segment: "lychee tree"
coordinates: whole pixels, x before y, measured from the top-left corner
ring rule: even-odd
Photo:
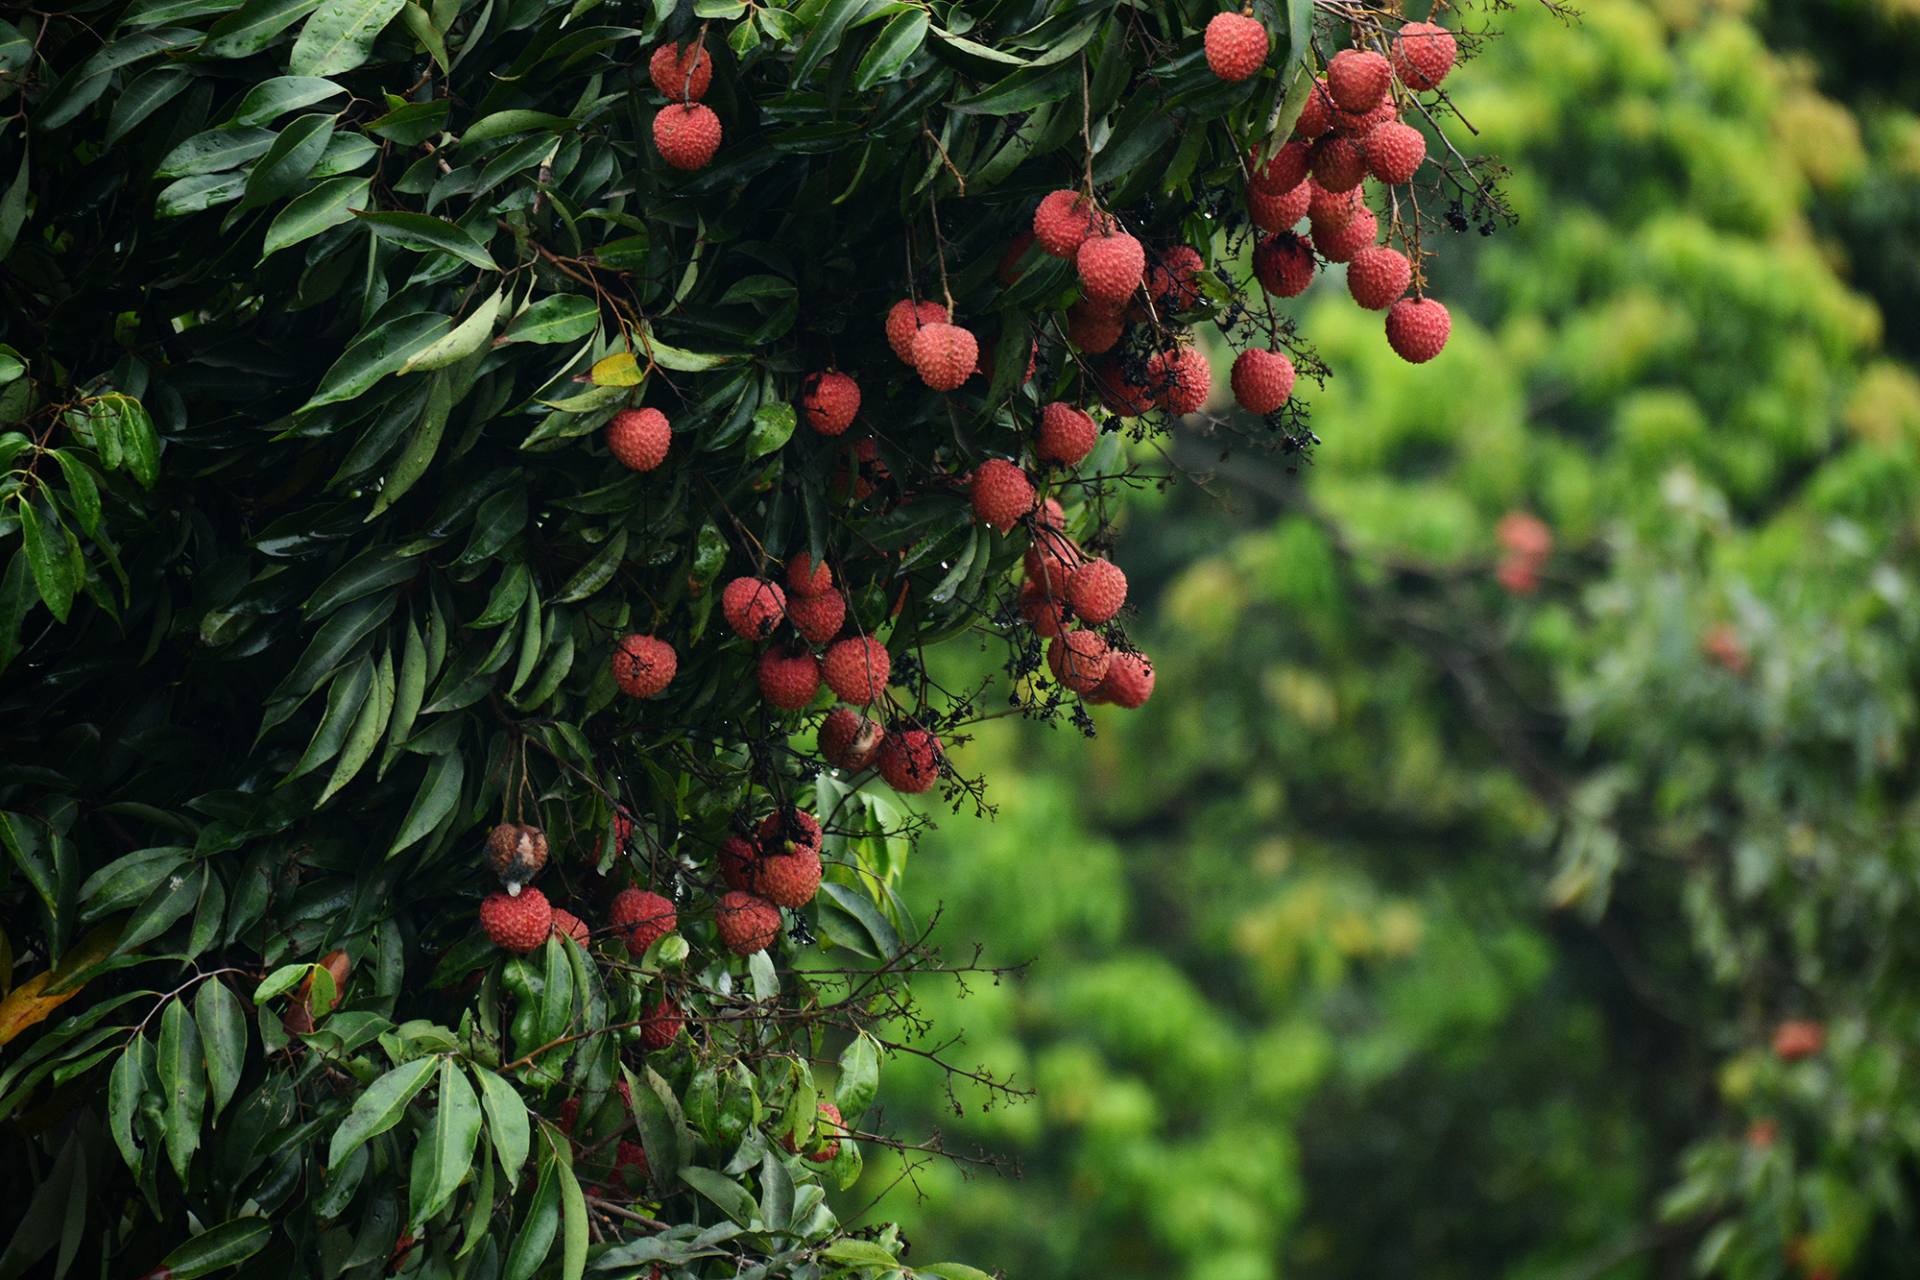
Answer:
[[[988,708],[981,689],[941,689],[922,654],[960,636],[1002,647],[1006,706],[1091,727],[1087,702],[1139,707],[1155,675],[1124,635],[1125,573],[1102,555],[1112,495],[1146,479],[1127,449],[1204,407],[1212,388],[1191,330],[1212,323],[1240,350],[1231,385],[1257,414],[1245,443],[1294,454],[1312,442],[1290,398],[1296,372],[1322,373],[1283,305],[1331,261],[1405,360],[1437,355],[1449,317],[1424,291],[1423,219],[1501,217],[1493,191],[1440,130],[1455,36],[1357,3],[1223,12],[1210,3],[563,2],[534,0],[136,0],[0,21],[0,315],[0,651],[8,724],[0,829],[7,856],[0,1076],[12,1237],[0,1273],[536,1276],[901,1273],[907,1241],[828,1205],[874,1144],[941,1151],[937,1137],[890,1135],[873,1110],[882,1059],[914,1054],[956,1071],[910,1005],[905,975],[947,971],[899,889],[917,818],[902,793],[982,805],[945,753]]]

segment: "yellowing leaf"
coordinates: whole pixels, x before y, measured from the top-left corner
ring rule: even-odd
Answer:
[[[638,385],[645,379],[635,355],[629,352],[619,352],[605,357],[595,363],[590,372],[590,380],[597,386],[629,387]]]

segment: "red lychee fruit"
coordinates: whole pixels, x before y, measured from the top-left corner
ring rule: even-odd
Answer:
[[[1317,78],[1312,83],[1293,131],[1293,137],[1310,141],[1318,138],[1331,129],[1335,108],[1324,78]]]
[[[1039,583],[1029,580],[1021,584],[1018,607],[1021,618],[1042,638],[1052,638],[1066,628],[1065,602],[1045,592]]]
[[[886,733],[875,761],[880,775],[894,790],[904,793],[920,793],[931,789],[938,780],[942,751],[939,739],[924,729],[908,728]]]
[[[816,817],[796,807],[787,806],[766,815],[755,828],[756,841],[762,858],[803,849],[819,852],[823,843],[823,831]]]
[[[806,383],[802,403],[809,424],[821,435],[837,436],[845,432],[854,420],[861,402],[861,394],[857,382],[847,374],[835,370],[811,374]]]
[[[684,1015],[678,1004],[669,997],[664,997],[642,1014],[640,1029],[643,1048],[649,1051],[655,1051],[666,1048],[677,1038],[684,1022]]]
[[[972,507],[978,520],[1004,533],[1034,509],[1036,500],[1033,484],[1024,471],[1010,461],[991,459],[977,467],[970,485]]]
[[[1369,168],[1374,177],[1390,185],[1411,182],[1425,157],[1426,147],[1424,136],[1417,128],[1397,121],[1388,121],[1375,126],[1366,136],[1365,149]]]
[[[502,891],[490,894],[480,903],[479,914],[481,927],[495,945],[513,954],[525,954],[542,945],[553,931],[553,911],[547,899],[537,888],[525,887],[515,896]]]
[[[1171,248],[1149,268],[1146,280],[1147,293],[1161,312],[1179,313],[1189,311],[1199,304],[1201,296],[1197,281],[1205,263],[1196,249],[1182,243]]]
[[[1049,497],[1043,501],[1035,516],[1035,522],[1039,528],[1059,533],[1065,530],[1065,511],[1058,499]]]
[[[823,868],[821,855],[816,847],[799,847],[790,852],[763,854],[755,869],[755,885],[760,894],[778,906],[796,909],[806,906],[817,895]]]
[[[1025,553],[1024,564],[1027,580],[1038,585],[1047,594],[1063,598],[1071,574],[1086,558],[1084,552],[1068,537],[1056,530],[1037,534]]]
[[[1045,253],[1060,258],[1072,258],[1086,239],[1095,232],[1098,215],[1091,203],[1075,191],[1063,189],[1052,192],[1042,199],[1034,214],[1032,227],[1035,238]]]
[[[1067,338],[1084,352],[1097,354],[1109,351],[1118,343],[1124,332],[1125,322],[1123,309],[1108,304],[1082,300],[1069,307],[1067,314]]]
[[[813,702],[820,683],[819,661],[809,652],[787,653],[777,646],[762,653],[757,667],[757,680],[762,695],[770,705],[783,710],[797,710]]]
[[[1098,438],[1098,428],[1089,415],[1072,405],[1057,401],[1048,404],[1042,409],[1035,441],[1035,452],[1040,459],[1069,466],[1077,465],[1090,453]]]
[[[751,640],[762,640],[772,633],[784,616],[786,603],[785,591],[777,584],[762,578],[743,576],[729,582],[722,593],[722,610],[730,628],[742,637]]]
[[[1450,333],[1450,315],[1445,306],[1432,298],[1402,298],[1389,308],[1385,323],[1387,339],[1394,352],[1410,363],[1423,363],[1432,359],[1444,348]]]
[[[1310,182],[1308,209],[1310,231],[1315,238],[1323,238],[1347,227],[1366,206],[1363,193],[1358,189],[1335,193]]]
[[[729,950],[743,956],[766,950],[778,935],[781,925],[778,909],[765,899],[735,889],[721,896],[716,907],[715,920],[720,940]]]
[[[1093,236],[1082,243],[1077,252],[1076,265],[1083,290],[1090,299],[1111,302],[1123,301],[1142,285],[1145,267],[1145,255],[1140,241],[1122,231],[1110,234]]]
[[[1066,687],[1081,694],[1093,693],[1104,677],[1110,661],[1110,652],[1106,641],[1095,632],[1084,630],[1062,632],[1049,643],[1047,655],[1049,667],[1057,680]]]
[[[1003,288],[1009,288],[1018,281],[1022,273],[1019,264],[1037,239],[1031,230],[1022,230],[1015,235],[996,267],[996,278]]]
[[[1289,357],[1283,353],[1253,347],[1237,356],[1231,370],[1230,383],[1237,402],[1248,411],[1262,415],[1273,413],[1288,401],[1295,381],[1295,369]]]
[[[818,1103],[814,1148],[805,1154],[807,1160],[817,1163],[829,1163],[836,1159],[840,1148],[840,1135],[846,1132],[841,1113],[835,1104],[823,1101]],[[791,1134],[783,1138],[783,1144],[790,1153],[800,1154]]]
[[[653,636],[631,634],[619,641],[612,654],[611,663],[613,678],[620,691],[630,697],[647,698],[659,693],[669,685],[677,671],[677,655],[669,644]]]
[[[888,343],[898,358],[908,364],[913,364],[913,341],[919,329],[926,324],[945,323],[949,318],[947,310],[942,304],[926,300],[916,302],[910,298],[903,298],[892,306],[886,317],[885,328]]]
[[[820,726],[817,738],[818,752],[834,767],[851,772],[857,772],[870,766],[880,747],[884,732],[879,723],[851,708],[838,707],[828,714]]]
[[[831,589],[819,595],[790,597],[787,604],[787,617],[797,631],[809,642],[816,645],[826,644],[837,635],[845,620],[847,609],[844,597],[840,592]]]
[[[1279,148],[1263,163],[1254,165],[1249,182],[1251,187],[1270,194],[1283,194],[1293,190],[1307,177],[1310,154],[1309,144],[1300,140],[1291,140]]]
[[[653,138],[662,158],[673,168],[690,171],[704,168],[712,159],[722,141],[722,125],[716,114],[704,105],[695,104],[669,104],[655,115],[652,126]]]
[[[1204,354],[1194,347],[1181,347],[1171,351],[1157,351],[1148,361],[1149,386],[1153,389],[1156,404],[1169,413],[1179,416],[1199,411],[1207,402],[1210,392],[1210,366]]]
[[[1551,554],[1553,547],[1553,535],[1550,527],[1535,514],[1522,510],[1511,510],[1504,514],[1496,525],[1495,536],[1500,545],[1510,552],[1537,560],[1543,560]]]
[[[1405,293],[1411,282],[1411,265],[1403,254],[1387,246],[1370,244],[1354,253],[1348,267],[1348,287],[1353,298],[1363,309],[1383,310]]]
[[[949,392],[961,386],[977,367],[979,352],[977,339],[969,330],[949,323],[922,323],[913,340],[912,357],[916,369],[924,384],[938,391]]]
[[[1377,219],[1371,209],[1361,207],[1345,225],[1323,236],[1315,235],[1311,247],[1329,262],[1347,262],[1361,249],[1374,242],[1378,232]]]
[[[833,576],[830,566],[824,562],[814,564],[809,552],[799,552],[789,558],[787,566],[786,581],[790,606],[795,598],[820,596],[833,588]]]
[[[614,1167],[615,1176],[623,1176],[630,1173],[638,1180],[645,1181],[651,1175],[643,1146],[640,1142],[632,1140],[622,1140],[617,1143]]]
[[[631,956],[643,956],[651,945],[677,928],[677,915],[673,902],[661,895],[635,887],[628,887],[615,896],[608,913],[608,924],[624,941]]]
[[[1210,20],[1205,30],[1204,43],[1207,62],[1214,74],[1226,82],[1241,82],[1256,74],[1264,64],[1270,49],[1269,36],[1264,26],[1255,18],[1234,12],[1220,12]]]
[[[1424,91],[1436,87],[1445,79],[1454,63],[1457,52],[1456,38],[1444,28],[1429,22],[1412,22],[1404,25],[1396,35],[1392,47],[1394,72],[1409,89]]]
[[[714,63],[698,41],[685,45],[669,42],[656,47],[649,59],[649,75],[657,91],[671,101],[678,102],[699,101],[710,87]]]
[[[1368,112],[1382,100],[1390,85],[1392,69],[1387,59],[1376,51],[1348,48],[1337,52],[1327,65],[1326,80],[1329,92],[1335,104],[1343,110],[1356,113]]]
[[[1118,614],[1126,599],[1127,581],[1123,571],[1115,564],[1103,558],[1090,560],[1074,571],[1068,581],[1066,599],[1081,620],[1096,624],[1105,623]]]
[[[1250,186],[1247,191],[1247,201],[1250,218],[1259,230],[1270,235],[1292,229],[1308,211],[1312,188],[1309,183],[1303,182],[1290,191],[1275,195]]]
[[[581,945],[585,945],[590,940],[590,930],[584,921],[567,910],[556,908],[552,911],[551,927],[554,934],[568,936]]]
[[[1344,192],[1357,188],[1367,175],[1367,164],[1364,148],[1352,139],[1338,134],[1331,134],[1314,143],[1311,164],[1312,176],[1319,185],[1331,192]]]
[[[1106,672],[1091,699],[1133,710],[1144,704],[1152,694],[1155,678],[1152,663],[1142,654],[1130,651],[1118,651],[1111,653]]]
[[[1509,554],[1501,560],[1496,570],[1496,579],[1500,586],[1510,594],[1518,596],[1529,595],[1538,589],[1540,561],[1529,557]]]
[[[716,861],[723,881],[732,889],[751,891],[754,871],[760,853],[753,843],[738,836],[729,836],[720,843],[716,852]]]
[[[1133,380],[1126,367],[1117,358],[1109,357],[1091,371],[1095,393],[1108,411],[1120,417],[1133,418],[1144,416],[1154,408],[1154,398],[1148,387]]]
[[[1729,623],[1719,621],[1708,628],[1701,637],[1701,652],[1711,662],[1736,675],[1743,675],[1750,665],[1751,655],[1738,630]]]
[[[890,655],[884,645],[871,637],[853,636],[836,642],[827,649],[820,663],[826,682],[836,695],[848,703],[866,705],[879,700],[883,695],[891,669]]]
[[[1783,1061],[1796,1062],[1820,1053],[1824,1045],[1824,1028],[1820,1022],[1804,1019],[1790,1019],[1780,1023],[1774,1033],[1772,1044],[1775,1055]]]
[[[660,410],[649,407],[638,409],[625,409],[614,415],[606,430],[605,439],[610,453],[616,460],[629,469],[642,472],[651,471],[660,465],[668,453],[672,435],[669,421]]]
[[[1335,108],[1332,121],[1334,131],[1346,136],[1363,146],[1366,138],[1381,124],[1398,121],[1398,112],[1391,98],[1386,98],[1370,110],[1363,113],[1352,113]]]
[[[1303,292],[1311,283],[1315,268],[1314,256],[1306,241],[1291,232],[1283,232],[1262,241],[1256,250],[1254,260],[1255,275],[1266,292],[1277,297],[1294,297]]]

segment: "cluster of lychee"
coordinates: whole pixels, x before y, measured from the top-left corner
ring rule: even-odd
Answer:
[[[1529,595],[1538,589],[1541,573],[1552,553],[1554,540],[1550,527],[1536,515],[1522,510],[1512,510],[1503,515],[1496,527],[1496,539],[1503,550],[1496,572],[1497,582],[1511,595]]]
[[[1246,195],[1250,219],[1264,235],[1255,250],[1255,276],[1269,295],[1294,298],[1310,285],[1321,263],[1345,263],[1350,296],[1363,308],[1386,311],[1385,330],[1390,347],[1408,362],[1423,363],[1439,355],[1451,331],[1447,307],[1418,291],[1414,266],[1405,253],[1379,241],[1379,219],[1365,197],[1368,178],[1388,187],[1411,183],[1426,158],[1426,139],[1419,129],[1401,120],[1394,92],[1396,81],[1406,95],[1436,88],[1451,70],[1458,50],[1454,36],[1436,23],[1411,22],[1397,30],[1387,52],[1359,47],[1340,50],[1327,64],[1325,75],[1312,83],[1290,138],[1266,155],[1253,155]],[[1224,12],[1213,19],[1205,35],[1208,64],[1222,79],[1241,80],[1257,72],[1266,61],[1266,30],[1251,16]],[[1245,370],[1235,364],[1236,395],[1244,382],[1261,405],[1272,401],[1259,368],[1279,370],[1267,352]],[[1310,226],[1307,237],[1296,232],[1303,219]]]
[[[656,48],[650,57],[648,71],[654,87],[668,101],[653,117],[652,134],[661,157],[673,168],[690,171],[704,168],[717,152],[723,136],[722,124],[714,111],[701,102],[712,81],[713,60],[698,40],[689,44],[667,43]]]

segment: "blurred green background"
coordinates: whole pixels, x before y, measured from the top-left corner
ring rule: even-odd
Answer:
[[[987,938],[986,963],[1033,962],[1019,978],[919,985],[935,1025],[966,1032],[948,1056],[1038,1091],[1014,1103],[913,1061],[890,1068],[885,1126],[1017,1164],[1018,1177],[874,1155],[860,1191],[904,1224],[918,1258],[965,1256],[1019,1277],[1413,1278],[1920,1275],[1920,851],[1914,688],[1920,653],[1920,378],[1920,6],[1912,0],[1591,0],[1571,24],[1523,1],[1448,85],[1479,135],[1460,142],[1506,162],[1518,226],[1436,238],[1431,290],[1454,310],[1453,343],[1432,366],[1401,365],[1334,275],[1303,299],[1302,329],[1337,371],[1324,389],[1303,385],[1323,444],[1300,474],[1244,451],[1213,472],[1218,449],[1184,428],[1174,455],[1205,480],[1133,500],[1115,556],[1132,580],[1133,634],[1156,661],[1158,693],[1142,712],[1097,711],[1098,735],[997,719],[961,752],[963,769],[992,776],[997,821],[944,815],[913,871],[953,958]],[[1511,511],[1537,514],[1554,541],[1543,561],[1504,550],[1498,524]],[[1785,1020],[1819,1023],[1819,1052],[1774,1051]]]

